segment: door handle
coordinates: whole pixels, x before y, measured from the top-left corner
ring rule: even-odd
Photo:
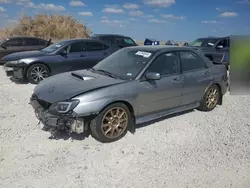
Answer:
[[[204,73],[205,76],[209,75],[209,72],[207,71],[205,72]]]
[[[180,82],[180,79],[178,78],[173,78],[173,82],[176,83]]]
[[[80,55],[80,57],[86,57],[86,55]]]

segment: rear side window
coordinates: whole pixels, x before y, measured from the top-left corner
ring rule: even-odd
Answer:
[[[87,51],[98,51],[105,50],[109,48],[107,45],[101,43],[95,42],[88,42],[87,45]]]
[[[180,55],[182,67],[182,71],[185,72],[197,70],[204,69],[205,67],[204,62],[195,54],[191,52],[180,52]]]
[[[74,42],[76,43],[72,43],[69,48],[69,53],[73,53],[86,51],[85,50],[85,43],[83,42]]]
[[[19,46],[23,46],[23,40],[20,38],[16,38],[18,39],[11,39],[9,40],[5,43],[3,44],[7,47],[12,47]]]
[[[39,40],[39,45],[46,45],[47,42],[42,40]]]
[[[24,45],[27,46],[38,46],[39,44],[39,40],[37,39],[33,39],[29,38],[31,39],[28,38],[26,39],[24,39]]]
[[[123,41],[124,45],[135,45],[135,42],[130,38],[123,38]]]

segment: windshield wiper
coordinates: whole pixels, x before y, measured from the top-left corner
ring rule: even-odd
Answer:
[[[108,76],[113,78],[117,78],[118,77],[113,74],[107,71],[101,69],[95,70],[97,69],[92,68],[92,70],[97,72],[101,72]]]

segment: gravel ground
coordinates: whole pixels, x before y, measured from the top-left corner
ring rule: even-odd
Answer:
[[[189,113],[165,119],[137,129],[133,136],[130,132],[122,139],[112,144],[102,144],[90,137],[85,138],[76,136],[70,138],[65,135],[59,135],[57,139],[51,138],[49,133],[41,131],[37,125],[38,122],[28,102],[34,86],[29,84],[14,84],[5,76],[4,72],[0,66],[0,126],[0,140],[1,144],[0,157],[0,188],[94,188],[98,187],[107,188],[191,188],[201,187],[214,188],[234,187],[241,188],[250,188],[250,123],[249,112],[250,97],[225,95],[223,106],[219,106],[213,112],[203,113],[195,110]]]

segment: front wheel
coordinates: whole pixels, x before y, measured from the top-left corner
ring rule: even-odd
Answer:
[[[29,82],[33,84],[37,84],[44,79],[49,76],[49,70],[46,65],[40,64],[34,64],[30,66],[27,70],[27,75],[26,75]]]
[[[92,136],[99,141],[105,143],[116,141],[120,139],[126,135],[129,126],[132,122],[132,119],[131,114],[128,108],[125,104],[121,103],[114,103],[105,108],[97,117],[90,122],[90,128]]]
[[[209,87],[205,93],[200,103],[200,107],[197,109],[204,111],[210,111],[214,109],[217,105],[221,94],[220,91],[219,87],[217,85],[213,85]]]

